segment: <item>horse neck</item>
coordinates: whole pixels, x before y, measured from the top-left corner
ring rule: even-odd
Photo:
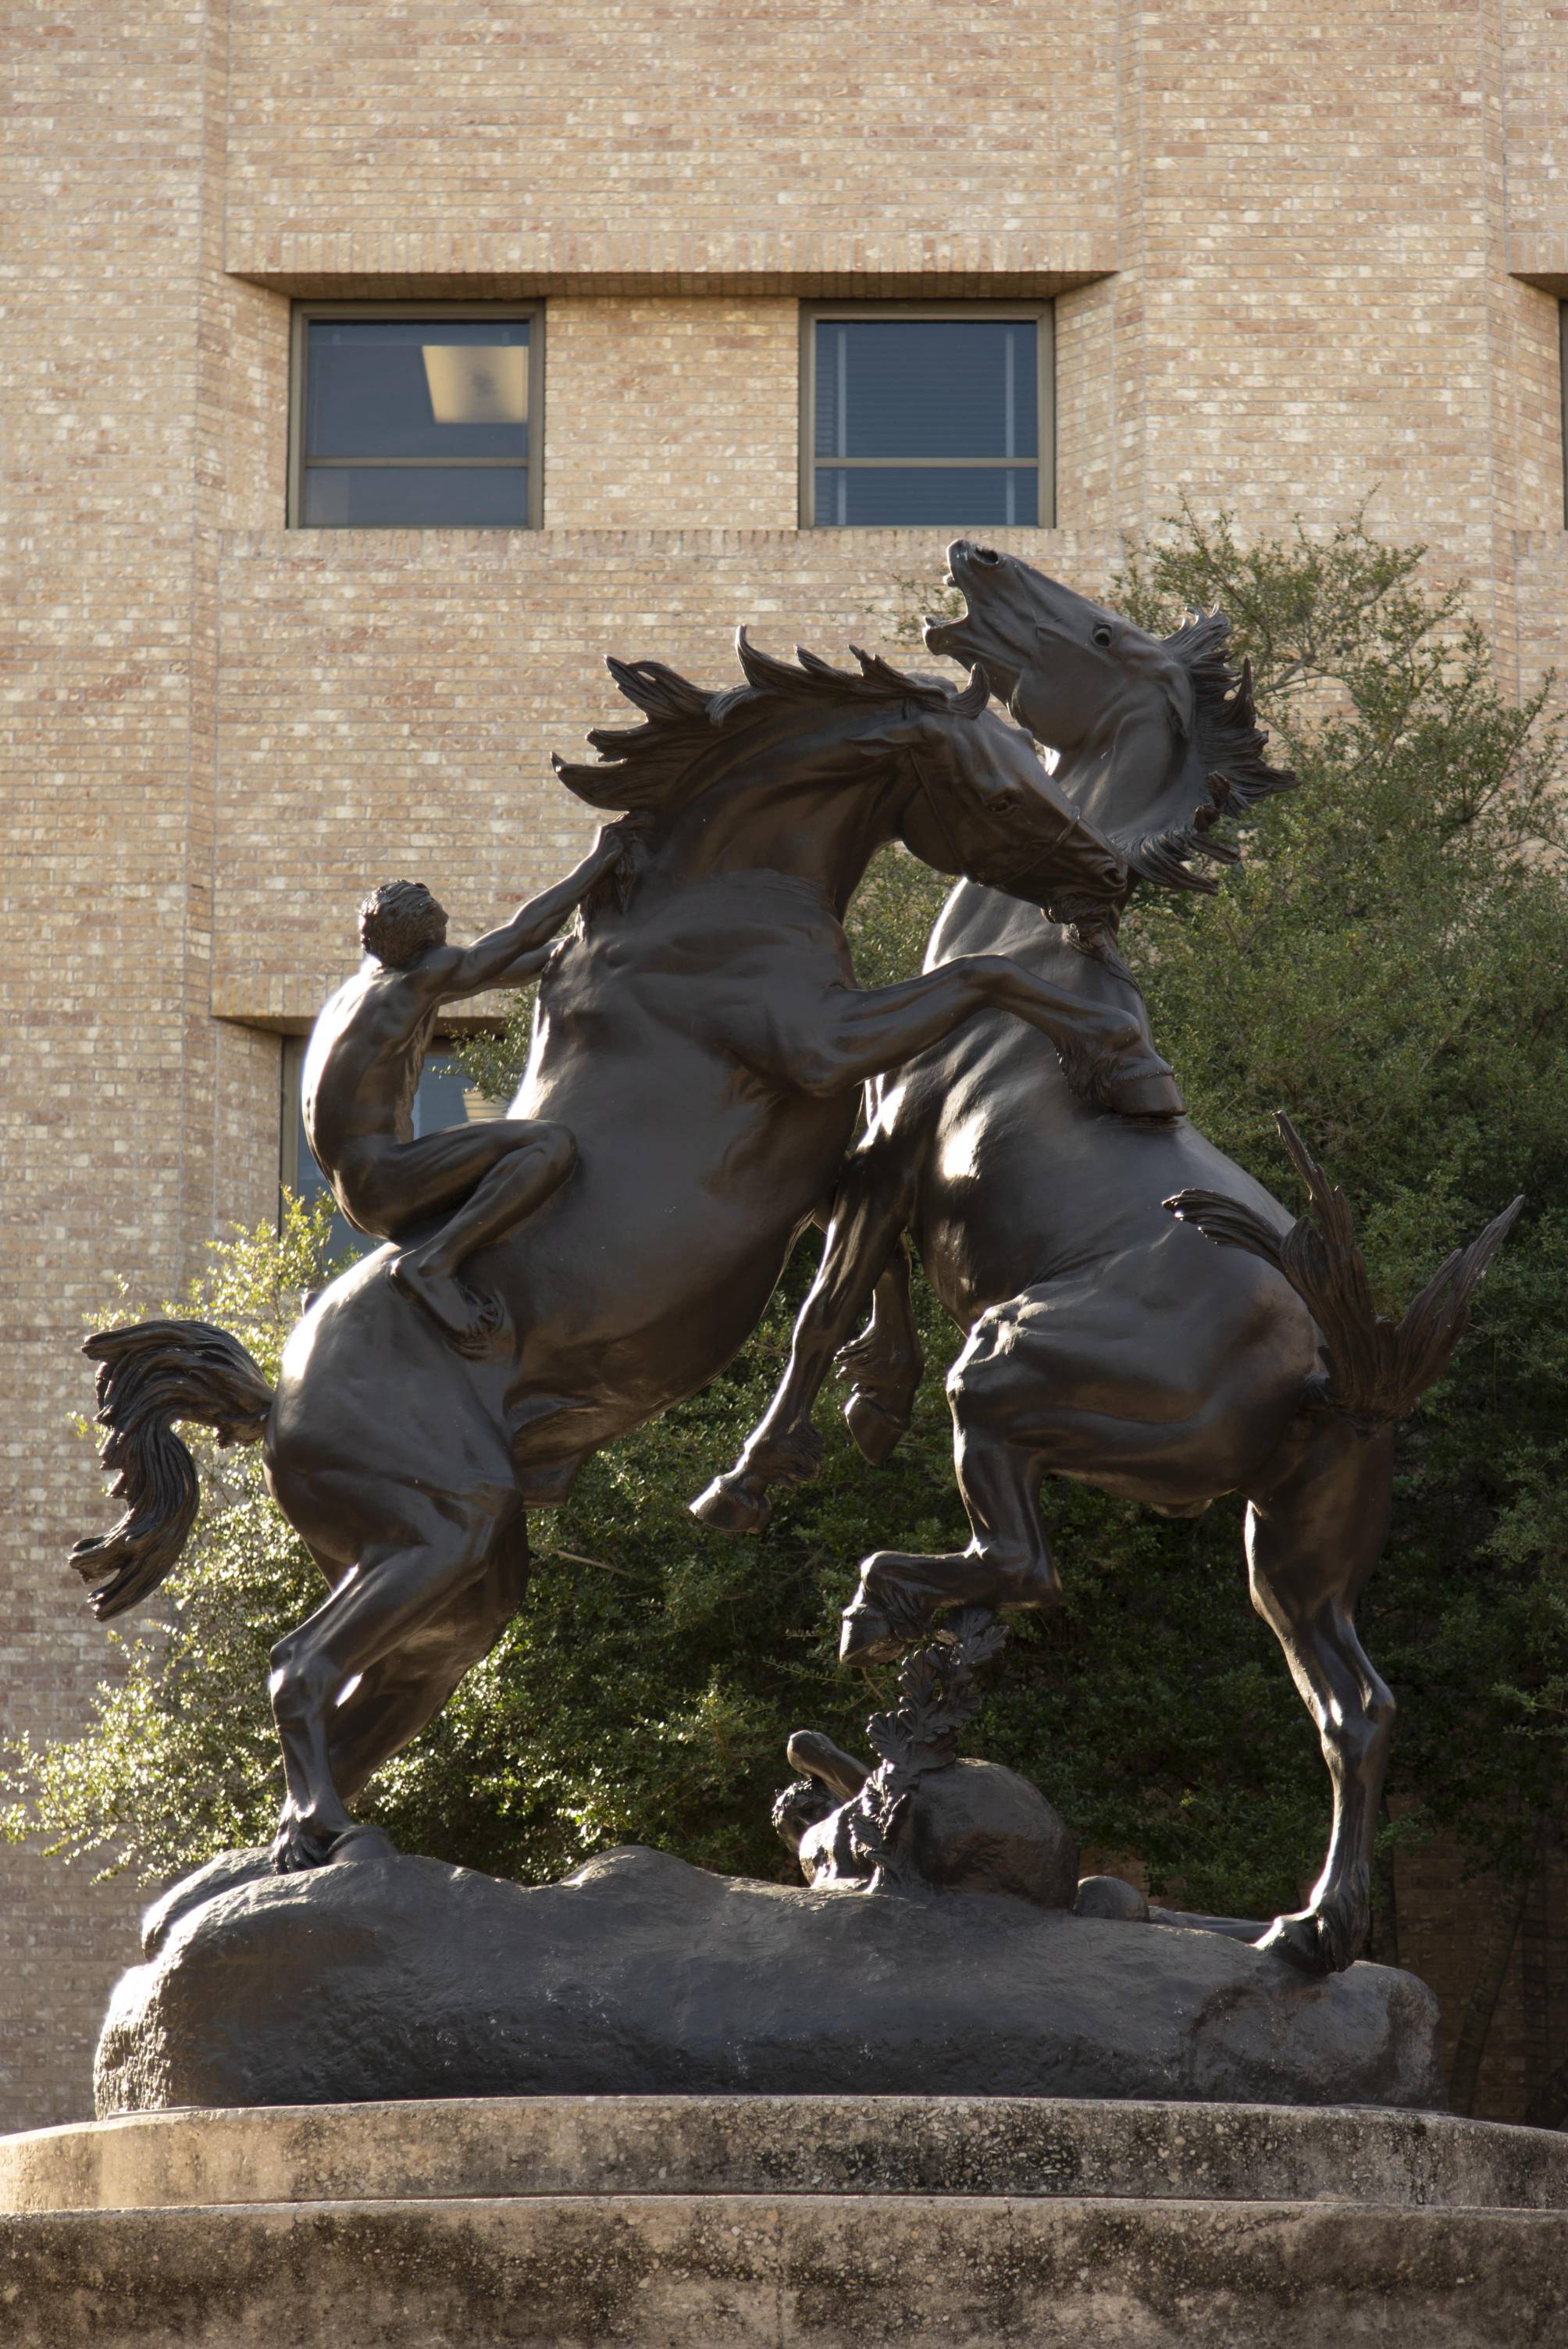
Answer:
[[[894,835],[898,793],[841,776],[836,779],[804,778],[767,784],[744,776],[718,781],[684,807],[650,858],[651,867],[666,885],[676,886],[728,874],[766,870],[810,885],[829,899],[841,917],[876,850]]]
[[[1002,954],[1037,976],[1090,999],[1124,1006],[1138,1018],[1146,1042],[1153,1042],[1150,1019],[1141,994],[1133,999],[1105,963],[1074,947],[1065,927],[1025,902],[976,883],[961,880],[946,899],[930,936],[924,966],[928,970],[966,955]],[[1035,1033],[1051,1069],[1060,1074],[1055,1053],[1045,1036]]]
[[[1212,794],[1197,731],[1177,732],[1161,705],[1151,709],[1140,698],[1110,711],[1080,745],[1061,755],[1054,778],[1057,787],[1100,832],[1125,836],[1140,831],[1155,807],[1190,780],[1193,809],[1207,803]]]

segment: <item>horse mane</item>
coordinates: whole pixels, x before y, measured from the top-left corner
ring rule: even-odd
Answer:
[[[659,661],[605,661],[620,692],[644,712],[644,723],[625,729],[593,729],[585,738],[599,754],[597,764],[552,761],[559,780],[580,799],[601,810],[674,814],[697,789],[695,770],[725,733],[776,713],[798,709],[803,717],[839,710],[848,713],[878,704],[903,704],[972,718],[985,707],[990,687],[979,669],[963,690],[936,677],[903,672],[877,656],[851,646],[859,673],[841,670],[800,647],[793,663],[767,655],[749,643],[744,626],[737,631],[736,647],[745,684],[707,692]]]
[[[1241,861],[1239,849],[1212,833],[1221,816],[1238,821],[1264,795],[1296,787],[1298,780],[1292,771],[1271,767],[1263,755],[1269,737],[1256,723],[1250,659],[1236,672],[1224,656],[1232,622],[1218,609],[1206,614],[1189,612],[1181,626],[1163,642],[1162,649],[1184,666],[1193,686],[1195,711],[1188,757],[1176,787],[1162,793],[1161,814],[1173,798],[1191,789],[1194,766],[1206,793],[1193,807],[1171,812],[1172,820],[1135,838],[1113,834],[1128,864],[1146,880],[1167,886],[1212,893],[1218,885],[1212,876],[1191,870],[1189,860],[1195,857],[1230,865]]]

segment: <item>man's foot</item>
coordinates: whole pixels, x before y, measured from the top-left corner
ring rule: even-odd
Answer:
[[[437,1321],[460,1352],[475,1356],[486,1353],[505,1326],[506,1316],[499,1297],[474,1291],[452,1276],[434,1273],[422,1264],[417,1251],[396,1257],[389,1268],[391,1278],[403,1293],[422,1307]]]

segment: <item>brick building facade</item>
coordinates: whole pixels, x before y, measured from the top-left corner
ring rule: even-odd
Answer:
[[[352,912],[367,876],[416,869],[469,935],[581,851],[589,819],[552,783],[547,759],[611,712],[601,653],[653,654],[723,682],[738,618],[769,646],[872,640],[937,561],[945,531],[799,526],[799,310],[803,301],[1055,301],[1056,525],[1003,542],[1080,586],[1102,586],[1120,543],[1189,497],[1252,523],[1333,523],[1362,506],[1381,534],[1429,541],[1444,571],[1467,574],[1507,678],[1527,686],[1559,655],[1567,594],[1558,296],[1568,290],[1568,19],[1543,0],[1389,0],[1389,5],[973,0],[934,14],[904,5],[445,0],[21,0],[10,18],[19,198],[5,251],[7,897],[14,944],[0,970],[5,1077],[4,1725],[55,1732],[79,1721],[104,1651],[63,1556],[105,1513],[93,1457],[67,1430],[89,1393],[74,1340],[119,1271],[142,1297],[170,1292],[227,1225],[268,1215],[277,1196],[281,1050],[346,968]],[[290,310],[296,301],[542,301],[548,391],[540,530],[288,528]],[[0,2127],[85,2112],[88,2052],[109,1979],[133,1952],[134,1898],[26,1855],[4,1857]],[[1481,2107],[1516,2113],[1522,2067],[1558,2058],[1540,1984],[1568,1888],[1520,1943]],[[1409,1886],[1417,1958],[1452,2005],[1465,1994],[1470,1937],[1419,1941],[1420,1884]]]

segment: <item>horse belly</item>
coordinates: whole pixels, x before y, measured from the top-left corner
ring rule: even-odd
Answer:
[[[936,1294],[961,1326],[968,1329],[980,1313],[1033,1286],[1161,1243],[1173,1226],[1163,1200],[1187,1186],[1217,1188],[1287,1224],[1276,1203],[1187,1123],[1139,1124],[1094,1107],[1071,1092],[1048,1039],[1006,1015],[986,1014],[915,1067],[899,1102],[889,1101],[890,1141],[918,1170],[915,1237]]]
[[[854,1102],[823,1103],[800,1100],[780,1119],[767,1114],[726,1121],[715,1164],[713,1123],[703,1127],[708,1147],[696,1147],[694,1121],[675,1120],[668,1148],[629,1151],[624,1139],[578,1127],[579,1163],[563,1190],[533,1218],[521,1244],[497,1253],[520,1339],[511,1402],[527,1454],[581,1450],[640,1423],[707,1383],[747,1341],[767,1305],[801,1224],[830,1196],[851,1135]],[[474,1257],[464,1277],[481,1283],[490,1265]],[[540,1398],[553,1398],[559,1407],[536,1414]]]

